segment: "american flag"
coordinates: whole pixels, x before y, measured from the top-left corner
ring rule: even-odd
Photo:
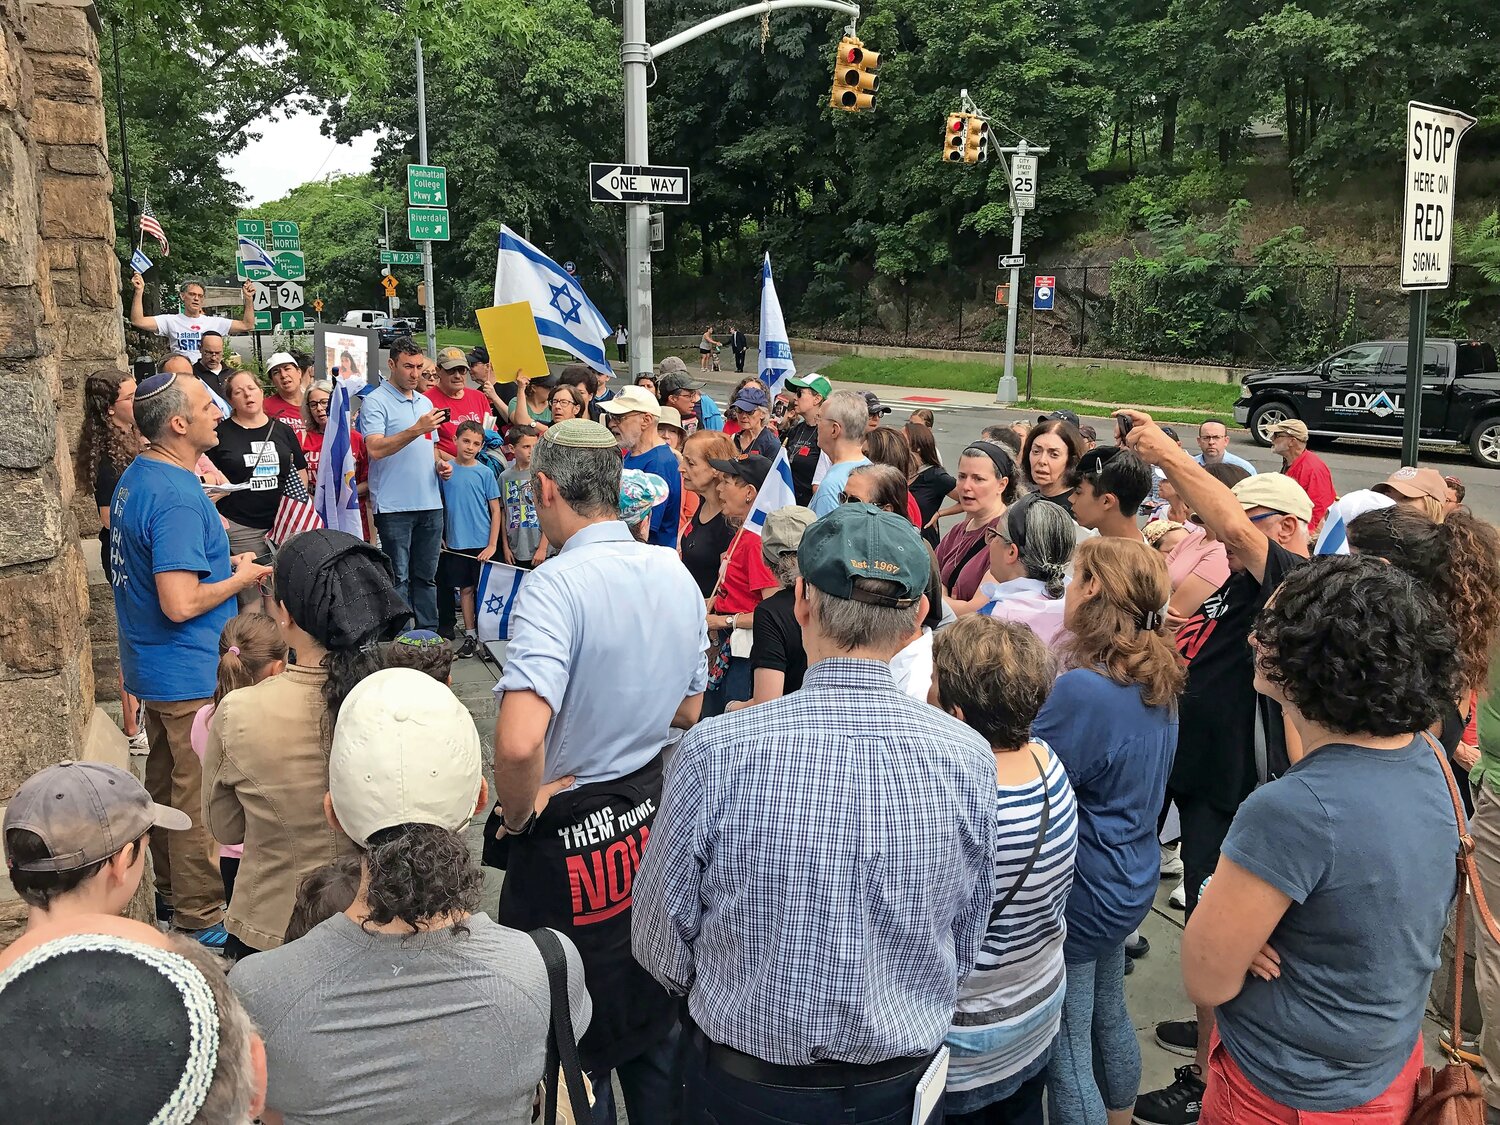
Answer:
[[[267,534],[267,539],[278,548],[298,533],[325,527],[324,522],[317,513],[299,471],[293,468],[287,477],[271,530]]]
[[[163,257],[169,256],[170,249],[167,237],[148,200],[144,200],[142,206],[142,210],[139,222],[141,232],[154,238],[161,245],[161,253]]]

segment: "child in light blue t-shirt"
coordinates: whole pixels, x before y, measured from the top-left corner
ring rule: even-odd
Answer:
[[[499,482],[491,469],[476,459],[484,444],[484,431],[480,423],[470,420],[459,424],[454,437],[456,453],[451,476],[441,482],[445,519],[445,549],[439,595],[451,598],[453,588],[459,589],[466,637],[457,655],[471,658],[477,650],[475,595],[482,565],[496,554],[501,527]]]

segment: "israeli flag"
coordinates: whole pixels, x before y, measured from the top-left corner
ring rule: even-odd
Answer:
[[[780,391],[785,380],[796,373],[784,319],[772,276],[771,260],[767,251],[763,262],[761,304],[759,332],[760,371],[759,376],[773,398]]]
[[[482,643],[509,639],[511,617],[515,601],[527,572],[518,568],[499,562],[488,562],[483,565],[475,596],[477,638]]]
[[[587,296],[578,280],[534,246],[503,224],[500,231],[493,301],[497,305],[527,302],[532,310],[537,331],[543,344],[565,350],[599,372],[612,376],[603,341],[615,330]]]
[[[228,403],[210,387],[204,382],[204,388],[207,392],[211,400],[220,411],[222,419],[227,419],[232,415],[232,410]]]
[[[131,260],[131,265],[135,271],[143,274],[149,270],[152,266],[152,261],[139,248],[134,251]]]
[[[238,242],[238,258],[248,266],[253,265],[274,272],[276,268],[267,251],[262,245],[252,239],[239,235]]]
[[[745,531],[760,536],[769,514],[797,503],[786,447],[781,447],[746,519],[744,527]]]
[[[1348,527],[1358,516],[1393,505],[1395,501],[1388,496],[1369,490],[1355,490],[1339,498],[1328,510],[1318,536],[1314,550],[1316,556],[1349,554]]]
[[[348,383],[340,381],[333,390],[318,470],[314,500],[314,509],[327,528],[344,531],[362,539],[364,535],[358,502],[350,419],[351,399]]]

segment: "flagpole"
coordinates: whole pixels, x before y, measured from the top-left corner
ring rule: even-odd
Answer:
[[[138,226],[138,236],[137,253],[142,252],[144,237],[144,231],[143,226]],[[143,189],[143,194],[142,215],[149,202],[149,186]]]

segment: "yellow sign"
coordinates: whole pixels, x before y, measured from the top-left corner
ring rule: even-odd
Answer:
[[[391,297],[395,295],[398,284],[397,280],[394,276],[388,275],[382,279],[381,284],[383,285],[387,297]]]
[[[325,304],[321,298],[315,298],[313,305],[315,312],[320,314]]]
[[[545,377],[549,372],[529,302],[519,302],[477,310],[476,316],[497,381],[506,382],[513,380],[518,372],[529,378]]]

